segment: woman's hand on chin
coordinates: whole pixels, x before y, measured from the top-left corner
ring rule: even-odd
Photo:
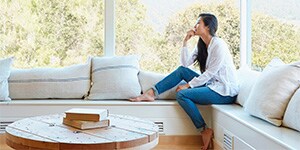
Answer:
[[[191,30],[188,31],[184,39],[183,46],[185,47],[187,42],[191,37],[195,36],[195,31],[191,29]]]

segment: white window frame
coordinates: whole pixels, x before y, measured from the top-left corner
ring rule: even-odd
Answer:
[[[251,35],[251,0],[240,0],[240,67],[247,66],[251,68],[252,60],[252,56]]]
[[[251,68],[251,59],[252,55],[251,48],[251,0],[240,0],[240,66],[242,67],[246,65],[250,66]],[[104,8],[105,12],[104,12],[105,17],[104,22],[105,25],[104,30],[104,56],[114,56],[115,54],[115,36],[116,38],[115,31],[115,0],[104,0],[105,2]]]
[[[104,16],[104,56],[114,56],[115,54],[115,36],[116,38],[115,31],[115,0],[104,0],[104,11],[105,9]]]

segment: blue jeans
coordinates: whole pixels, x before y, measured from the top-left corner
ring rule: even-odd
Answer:
[[[205,105],[214,104],[229,104],[234,102],[236,97],[227,96],[223,96],[214,91],[207,87],[207,86],[204,85],[202,86],[197,87],[181,90],[176,94],[176,99],[180,105],[185,111],[191,119],[197,129],[199,129],[205,126],[206,124],[196,105],[197,104]],[[188,68],[181,66],[174,71],[162,80],[156,84],[154,88],[153,88],[156,95],[160,94],[172,88],[182,81],[183,79],[186,83],[187,82],[191,81],[194,77],[198,77],[200,75],[199,74]]]

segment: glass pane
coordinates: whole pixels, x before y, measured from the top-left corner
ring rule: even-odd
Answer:
[[[264,68],[273,58],[279,58],[285,62],[285,63],[289,63],[295,61],[300,60],[300,15],[299,17],[300,11],[299,7],[300,5],[300,0],[287,0],[283,1],[273,0],[252,0],[252,59],[253,67],[260,69]]]
[[[180,65],[179,61],[180,51],[184,37],[187,31],[193,27],[199,14],[203,12],[210,12],[216,15],[219,21],[219,28],[217,35],[225,40],[228,44],[235,59],[236,66],[239,64],[239,42],[240,37],[239,16],[239,7],[238,0],[155,0],[116,0],[116,54],[118,55],[137,54],[142,56],[140,62],[142,70],[155,71],[155,72],[168,73],[176,68]],[[193,49],[198,39],[194,39],[191,43],[190,42],[188,48]]]
[[[1,42],[0,49],[0,57],[15,56],[14,66],[20,68],[28,68],[40,66],[57,67],[78,63],[86,61],[89,55],[103,55],[103,1],[101,0],[5,0],[1,0],[0,5],[0,36]]]

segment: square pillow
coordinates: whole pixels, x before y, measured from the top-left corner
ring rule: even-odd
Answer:
[[[12,62],[13,62],[13,58],[7,58],[5,59],[0,59],[0,100],[12,100],[9,97],[8,80],[8,79],[10,75]]]
[[[277,126],[281,126],[283,115],[288,103],[294,93],[299,86],[299,81],[298,83],[300,71],[300,62],[296,62],[296,63],[278,66],[269,70],[263,71],[259,78],[254,85],[247,100],[245,104],[245,111],[249,113],[254,116],[258,117],[267,121]]]
[[[87,63],[83,64],[79,64],[58,68],[44,68],[22,69],[12,69],[11,75],[9,79],[9,85],[10,97],[13,99],[37,99],[60,98],[70,98],[81,99],[88,94],[90,87],[91,82],[90,81],[90,58]]]
[[[289,103],[288,104],[287,108],[284,115],[283,122],[283,126],[288,127],[294,129],[298,131],[300,131],[300,89],[298,89],[294,94],[291,99]],[[300,80],[299,81],[300,83]]]
[[[139,64],[138,60],[138,56],[132,55],[127,56],[103,57],[96,57],[92,58],[92,84],[88,98],[89,99],[127,99],[138,96],[141,92],[141,88],[138,80]]]
[[[166,77],[165,75],[157,73],[144,71],[140,71],[138,75],[139,80],[142,90],[143,94],[145,92],[154,86],[155,86],[155,84],[162,80],[165,76]],[[171,89],[161,94],[156,98],[159,99],[168,99],[175,100],[176,98],[176,87],[178,86],[176,86]]]
[[[279,67],[283,65],[285,65],[285,64],[281,59],[277,58],[273,58],[267,65],[263,70],[264,71],[272,70],[273,69]]]
[[[254,84],[259,77],[259,76],[261,73],[257,71],[252,70],[248,67],[242,67],[244,68],[240,68],[237,72],[238,77],[239,81],[239,87],[240,89],[238,94],[237,97],[236,103],[241,104],[239,105],[244,106],[245,102],[248,98],[251,90]]]

